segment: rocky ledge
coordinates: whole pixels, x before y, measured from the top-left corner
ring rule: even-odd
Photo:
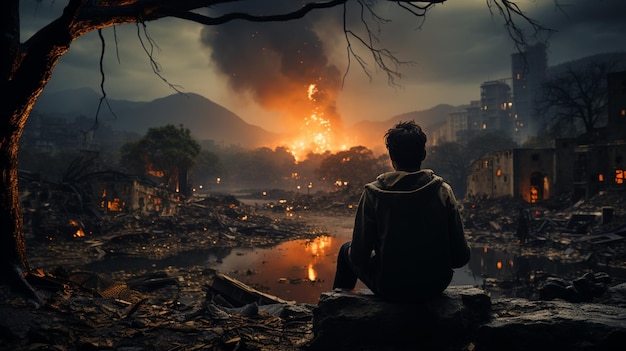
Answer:
[[[469,286],[450,286],[440,297],[419,303],[403,304],[385,302],[373,295],[369,290],[351,291],[335,291],[323,293],[317,306],[313,312],[313,339],[310,344],[311,350],[412,350],[416,349],[437,350],[617,350],[626,344],[626,283],[609,288],[603,303],[573,303],[561,299],[532,301],[527,299],[513,298],[491,299],[483,290]]]

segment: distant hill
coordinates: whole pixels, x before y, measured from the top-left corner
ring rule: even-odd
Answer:
[[[90,88],[83,87],[83,88],[65,90],[56,92],[49,93],[44,90],[43,94],[38,99],[34,109],[47,115],[65,116],[72,119],[81,115],[89,117],[95,116],[101,95]],[[115,111],[131,108],[145,103],[143,102],[135,102],[123,100],[117,100],[109,99],[109,103]],[[100,115],[108,119],[112,116],[106,105],[104,104]]]
[[[109,103],[115,115],[111,113],[106,105],[101,106],[100,122],[108,124],[115,130],[135,132],[143,136],[149,128],[163,126],[169,124],[182,125],[190,130],[193,137],[200,141],[211,140],[216,144],[225,146],[236,145],[247,148],[259,147],[270,143],[278,138],[277,134],[265,130],[259,127],[247,123],[236,114],[200,95],[192,93],[175,94],[148,102],[133,102],[121,100],[110,100]],[[81,88],[41,96],[34,109],[43,114],[51,114],[57,116],[65,116],[72,119],[81,115],[89,117],[95,116],[100,96],[90,88]]]
[[[194,138],[201,142],[211,140],[214,144],[224,146],[237,145],[246,148],[273,145],[274,140],[280,140],[280,135],[268,131],[246,122],[234,113],[204,97],[195,93],[175,94],[148,102],[134,102],[122,100],[108,100],[115,117],[106,105],[101,106],[99,122],[109,125],[112,130],[133,132],[143,136],[149,128],[163,126],[167,124],[182,125],[190,130]],[[459,108],[451,105],[442,104],[426,110],[409,112],[395,116],[383,121],[361,121],[349,127],[350,134],[358,137],[355,143],[373,149],[378,152],[384,152],[381,148],[384,134],[391,126],[400,121],[414,120],[424,128],[427,133],[443,123],[450,112]],[[81,88],[42,95],[35,106],[35,110],[42,114],[57,117],[64,117],[71,120],[79,116],[94,117],[101,96],[90,88]]]

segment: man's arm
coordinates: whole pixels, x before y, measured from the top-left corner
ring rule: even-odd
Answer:
[[[377,228],[371,202],[368,198],[367,190],[364,190],[361,196],[356,214],[353,232],[350,256],[353,265],[359,272],[359,276],[369,277],[370,273],[370,267],[372,250],[374,250],[375,244],[376,232]]]
[[[453,268],[460,268],[469,262],[470,258],[470,248],[465,237],[463,225],[460,213],[460,207],[451,188],[448,184],[444,183],[441,188],[446,192],[446,206],[448,213],[450,244],[451,264]]]

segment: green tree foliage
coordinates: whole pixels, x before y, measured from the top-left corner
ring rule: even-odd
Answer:
[[[150,128],[145,136],[135,142],[124,144],[122,150],[121,165],[130,171],[137,174],[150,174],[162,178],[169,189],[187,192],[187,173],[190,167],[194,165],[196,156],[200,153],[201,147],[190,135],[190,131],[182,126],[167,125],[163,127]]]
[[[363,146],[355,146],[346,151],[342,151],[332,154],[323,159],[317,172],[317,176],[321,181],[332,183],[338,187],[344,189],[361,189],[363,185],[373,180],[376,176],[382,172],[379,158],[375,157],[372,151]]]

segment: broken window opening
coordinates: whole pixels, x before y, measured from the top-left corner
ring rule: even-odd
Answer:
[[[624,184],[624,180],[626,175],[626,170],[616,169],[615,174],[615,183],[618,184]]]
[[[539,196],[538,194],[539,192],[536,186],[531,186],[530,193],[530,203],[536,203],[538,200]]]
[[[587,177],[587,155],[583,153],[582,153],[580,154],[579,154],[576,160],[574,167],[574,181],[577,182],[581,182],[586,181]]]
[[[108,206],[107,207],[109,211],[114,212],[120,212],[124,210],[125,204],[122,200],[118,198],[114,198],[113,200],[108,202]]]
[[[530,182],[530,203],[535,203],[540,200],[543,200],[545,195],[548,191],[547,187],[549,186],[547,179],[544,175],[538,172],[531,173]]]

